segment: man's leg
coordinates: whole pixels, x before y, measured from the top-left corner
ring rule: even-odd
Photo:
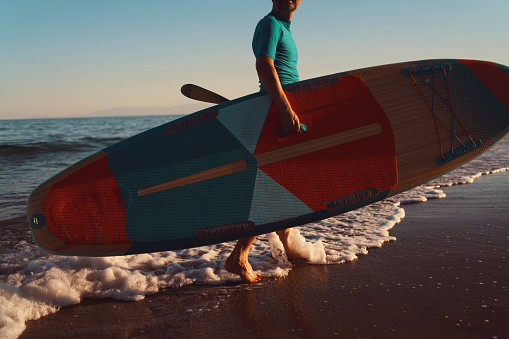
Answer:
[[[292,249],[289,243],[290,229],[288,228],[286,229],[280,230],[276,232],[280,239],[284,247],[288,259],[296,259],[303,258],[303,256],[301,255],[296,251]]]
[[[249,250],[256,238],[256,235],[254,237],[239,239],[234,249],[226,261],[224,265],[225,269],[233,273],[237,274],[244,280],[251,282],[255,282],[261,279],[253,270],[251,266],[248,261],[248,256]]]

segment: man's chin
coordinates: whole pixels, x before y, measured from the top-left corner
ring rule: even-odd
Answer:
[[[278,8],[278,10],[284,13],[292,13],[296,11],[296,7],[294,6],[290,8]]]

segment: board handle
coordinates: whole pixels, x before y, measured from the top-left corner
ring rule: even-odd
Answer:
[[[300,132],[308,132],[308,128],[305,124],[301,123],[300,124]],[[282,129],[279,131],[279,135],[282,140],[286,135],[285,131],[283,130],[285,129]]]

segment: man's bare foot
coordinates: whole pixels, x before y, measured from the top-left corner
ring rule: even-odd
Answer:
[[[254,282],[258,281],[262,278],[256,274],[253,270],[251,266],[248,261],[248,256],[249,250],[256,237],[247,238],[239,239],[234,249],[226,261],[224,265],[225,269],[229,271],[240,276],[242,280],[250,282]]]
[[[285,251],[288,259],[307,259],[298,252],[294,251],[289,248],[286,248],[285,246]]]
[[[301,259],[306,258],[301,255],[301,254],[290,247],[289,239],[290,233],[290,229],[284,229],[276,232],[279,237],[281,242],[282,242],[284,248],[288,259]]]
[[[248,262],[241,262],[240,260],[236,260],[230,256],[226,261],[224,265],[225,269],[232,273],[239,275],[241,279],[249,282],[256,282],[262,279],[260,276],[254,272],[251,266]]]

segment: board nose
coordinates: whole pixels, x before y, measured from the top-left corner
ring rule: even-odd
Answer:
[[[494,96],[509,110],[509,67],[505,66],[505,65],[482,61],[464,60],[460,60]]]
[[[501,64],[494,64],[497,66],[501,69],[509,76],[509,67]]]
[[[505,99],[503,102],[508,109],[509,111],[509,67],[501,64],[494,64],[494,66],[495,66],[502,71],[499,75],[500,79],[499,81],[501,96]]]
[[[496,64],[496,66],[500,68],[505,74],[506,75],[503,79],[502,81],[503,91],[505,91],[505,97],[508,98],[509,98],[509,66],[501,65],[503,64]],[[509,109],[509,107],[505,106]]]

